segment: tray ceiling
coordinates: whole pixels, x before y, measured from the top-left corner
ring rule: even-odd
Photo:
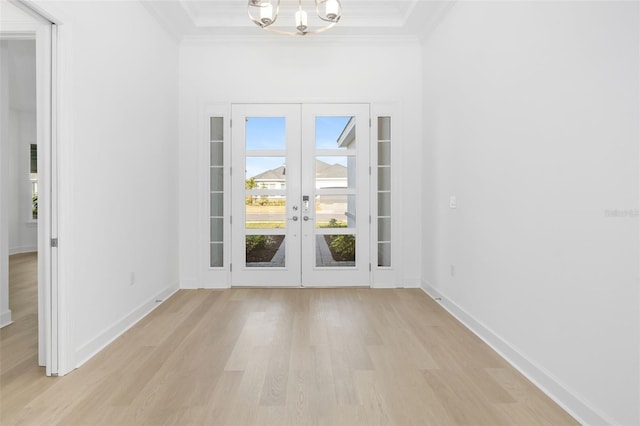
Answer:
[[[413,36],[422,37],[438,22],[454,0],[342,0],[343,8],[343,17],[340,23],[329,32],[333,35],[364,36]],[[259,35],[263,33],[247,18],[247,0],[157,0],[142,2],[169,30],[179,38],[194,36],[246,36]],[[281,0],[281,11],[278,25],[291,25],[287,21],[292,14],[289,10],[297,4],[297,0]],[[313,5],[313,0],[302,0],[308,11]]]

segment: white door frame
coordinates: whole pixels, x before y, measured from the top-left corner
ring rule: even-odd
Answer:
[[[15,0],[10,2],[34,18],[37,23],[18,23],[2,27],[1,38],[30,38],[36,40],[36,116],[38,152],[38,178],[39,194],[38,227],[38,364],[45,367],[46,376],[59,375],[59,305],[57,248],[52,248],[52,240],[57,238],[57,88],[58,77],[57,72],[57,27],[53,22],[34,9],[29,1]]]

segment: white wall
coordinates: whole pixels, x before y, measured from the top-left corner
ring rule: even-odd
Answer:
[[[63,313],[69,325],[68,336],[69,362],[72,366],[83,362],[156,305],[155,299],[165,297],[178,287],[177,134],[178,45],[139,2],[93,2],[42,2],[41,6],[54,16],[61,16],[64,32],[61,94],[63,98],[61,117],[65,135],[60,141],[61,166],[59,251],[61,258],[61,279],[65,296]]]
[[[639,372],[638,207],[639,33],[638,2],[458,2],[424,45],[424,153],[425,219],[423,263],[424,288],[443,296],[443,304],[462,317],[586,423],[640,424]],[[457,195],[458,209],[448,209],[449,195]],[[611,210],[632,211],[628,217],[612,217]],[[455,265],[455,277],[450,275],[450,265]]]
[[[420,160],[421,102],[421,68],[419,43],[405,40],[394,42],[379,39],[356,41],[343,38],[336,40],[329,37],[308,38],[270,37],[265,33],[256,38],[238,39],[221,39],[216,42],[184,41],[180,50],[180,268],[181,284],[186,287],[211,286],[226,286],[228,283],[212,282],[206,273],[206,265],[199,266],[198,260],[205,249],[206,230],[199,226],[205,213],[199,211],[202,194],[201,190],[206,181],[199,182],[198,145],[206,142],[206,136],[201,133],[203,108],[208,104],[301,102],[396,102],[399,109],[399,120],[395,123],[401,130],[402,157],[396,165],[403,172],[402,179],[409,186],[404,196],[407,203],[398,209],[405,232],[396,236],[396,244],[402,244],[401,256],[393,262],[402,264],[398,285],[418,285],[420,274],[419,259],[420,237],[420,203],[414,203],[420,196],[415,177],[421,166]]]

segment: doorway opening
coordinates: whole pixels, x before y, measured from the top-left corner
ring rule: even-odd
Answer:
[[[57,28],[50,21],[21,2],[0,1],[0,45],[2,57],[0,61],[0,97],[1,123],[0,168],[1,175],[0,221],[0,304],[3,371],[31,362],[44,367],[47,375],[57,375],[58,370],[56,250],[52,247],[53,236],[57,232],[55,208],[57,190],[54,162],[56,155],[56,69],[55,65]],[[10,354],[20,354],[17,359],[10,358]]]
[[[36,97],[36,38],[26,38],[0,39],[0,78],[2,82],[2,152],[3,164],[2,189],[5,198],[8,230],[7,240],[8,254],[7,264],[8,276],[8,308],[3,319],[2,344],[2,372],[24,362],[38,364],[38,195]]]

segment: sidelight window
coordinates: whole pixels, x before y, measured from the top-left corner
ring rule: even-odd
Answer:
[[[215,268],[223,267],[224,263],[224,138],[223,117],[210,117],[210,130],[209,147],[210,151],[209,174],[209,179],[210,209],[209,213],[210,235],[210,267]]]

